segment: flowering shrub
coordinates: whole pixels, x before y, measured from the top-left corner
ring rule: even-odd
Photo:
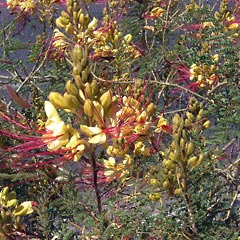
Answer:
[[[21,184],[36,192],[38,203],[37,215],[33,223],[32,231],[40,225],[39,237],[45,239],[167,239],[202,239],[210,236],[214,239],[238,239],[239,216],[234,206],[238,206],[239,134],[239,72],[236,66],[239,62],[239,5],[234,1],[221,1],[219,5],[211,7],[203,2],[199,5],[195,0],[186,5],[178,1],[104,1],[103,16],[99,19],[91,13],[92,1],[67,0],[63,1],[7,1],[8,8],[19,14],[27,14],[43,23],[44,33],[36,38],[36,49],[32,48],[29,60],[37,63],[25,78],[17,74],[20,86],[17,90],[7,85],[12,102],[3,101],[0,107],[3,177],[12,179],[16,172]],[[33,90],[33,96],[28,100],[25,92],[19,93],[24,88]],[[51,85],[43,90],[39,76]],[[33,181],[29,185],[24,182]],[[48,39],[47,32],[52,36]]]

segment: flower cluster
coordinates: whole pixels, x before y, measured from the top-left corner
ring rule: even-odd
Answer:
[[[32,14],[33,10],[34,12],[35,6],[34,0],[7,0],[8,9],[9,7],[11,10],[15,10],[17,7],[22,12],[31,12]]]
[[[22,217],[33,213],[34,211],[33,206],[36,206],[36,203],[30,201],[26,201],[20,204],[19,204],[17,199],[16,198],[16,192],[12,191],[13,192],[9,192],[9,188],[5,186],[0,193],[0,204],[1,210],[0,221],[1,233],[2,231],[6,234],[10,233],[14,229],[19,229],[21,226],[21,219]]]

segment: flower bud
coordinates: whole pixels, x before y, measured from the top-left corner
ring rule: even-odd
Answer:
[[[188,165],[194,167],[196,166],[197,160],[198,158],[196,156],[192,156],[194,157],[189,158],[187,162]]]
[[[77,44],[75,44],[75,45],[72,52],[72,59],[74,63],[77,63],[82,59],[83,55],[83,51],[81,45]]]
[[[75,82],[74,84],[71,80],[68,80],[65,85],[65,87],[68,93],[73,95],[77,97],[78,97],[78,89],[76,85],[75,86]]]
[[[67,106],[66,102],[64,98],[60,93],[56,92],[51,92],[48,97],[50,101],[54,106],[55,107],[61,109],[66,109],[67,107]]]
[[[64,95],[64,99],[67,105],[67,108],[70,109],[78,109],[80,107],[80,103],[77,98],[73,95],[68,93],[65,93]]]
[[[193,154],[194,150],[194,144],[192,142],[188,142],[190,143],[187,143],[186,151],[186,155],[189,156]]]
[[[84,112],[88,117],[92,117],[93,115],[93,104],[91,100],[90,99],[86,99],[84,103],[84,108],[83,106]]]
[[[161,198],[161,194],[159,193],[151,193],[150,195],[149,193],[149,198],[153,201],[157,201]]]
[[[178,196],[181,195],[182,191],[180,188],[178,188],[174,190],[174,195]]]
[[[210,120],[208,120],[204,122],[203,125],[203,129],[208,129],[209,128],[211,124]]]
[[[57,27],[61,28],[65,28],[65,26],[69,24],[70,20],[64,17],[60,16],[60,17],[56,19],[56,23]]]
[[[94,17],[92,21],[88,24],[88,28],[87,26],[88,31],[92,31],[97,27],[98,23],[98,19]]]
[[[129,44],[132,40],[132,35],[130,34],[128,34],[124,36],[124,38],[125,42]]]
[[[228,28],[230,30],[234,30],[238,28],[239,28],[239,24],[237,23],[233,23],[229,25]]]
[[[107,110],[111,104],[111,93],[109,90],[103,94],[100,98],[100,102],[106,112]]]
[[[72,23],[69,23],[65,28],[65,32],[69,34],[73,34],[74,33],[74,29]]]

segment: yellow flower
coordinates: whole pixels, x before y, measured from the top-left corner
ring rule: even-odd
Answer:
[[[168,125],[168,122],[167,121],[164,117],[160,116],[157,124],[157,129],[156,127],[155,132],[159,133],[160,132],[162,131],[162,127]]]
[[[97,127],[89,127],[85,125],[82,125],[81,127],[81,131],[89,137],[89,138],[88,142],[94,144],[104,144],[106,142],[107,138],[106,134],[103,132],[101,128]]]
[[[126,176],[129,175],[129,169],[132,162],[132,160],[131,156],[127,155],[126,154],[122,164],[121,163],[117,164],[115,159],[114,157],[110,157],[108,160],[104,160],[104,164],[105,168],[104,175],[108,177],[110,181],[118,177],[122,179],[122,180],[126,180]]]
[[[209,28],[214,26],[213,22],[203,22],[202,27],[205,28]]]
[[[150,156],[150,148],[145,146],[143,142],[139,141],[140,142],[136,142],[134,148],[135,148],[134,150],[134,154],[137,154],[135,155],[141,154],[145,156]]]
[[[17,206],[15,210],[13,212],[14,216],[23,216],[33,213],[32,202],[30,201],[26,201]]]
[[[45,124],[46,129],[49,130],[49,133],[43,135],[43,139],[45,142],[49,142],[47,146],[51,150],[57,150],[68,143],[69,141],[69,137],[68,128],[58,115],[58,113],[55,108],[50,101],[45,101],[45,106],[44,104],[46,114],[48,118],[48,119]],[[56,139],[52,138],[56,137]]]
[[[69,141],[67,145],[66,144],[66,148],[72,149],[71,150],[74,155],[74,160],[75,162],[79,160],[82,156],[84,153],[86,146],[88,146],[88,142],[83,139],[80,139],[80,138],[79,134],[76,134],[72,136]],[[78,133],[77,130],[76,132]]]

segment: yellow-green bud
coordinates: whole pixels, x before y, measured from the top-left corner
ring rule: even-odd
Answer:
[[[208,120],[204,122],[203,125],[203,129],[208,129],[209,128],[211,124],[210,120]]]
[[[60,93],[56,92],[51,92],[48,97],[50,101],[54,106],[55,107],[60,109],[64,109],[68,108],[66,102],[64,98]]]
[[[110,90],[109,90],[103,94],[102,95],[100,98],[100,102],[103,107],[106,112],[107,110],[111,104],[111,99],[112,99]]]
[[[182,191],[180,188],[178,188],[174,190],[174,195],[178,196],[181,195]]]
[[[74,84],[76,83],[74,83],[70,80],[69,79],[66,83],[65,87],[68,93],[73,95],[77,97],[78,97],[78,93],[79,93],[77,86]]]
[[[76,109],[80,107],[80,103],[76,97],[75,96],[68,93],[65,93],[64,95],[64,99],[67,105],[67,108],[70,109]]]
[[[74,29],[72,23],[69,23],[65,28],[66,33],[71,34],[75,33],[74,32]]]
[[[84,112],[88,117],[92,117],[93,115],[93,103],[90,99],[86,99],[84,103],[84,108],[83,106]]]
[[[189,158],[187,162],[188,165],[194,167],[196,166],[197,160],[198,158],[196,156],[192,156],[194,157]]]
[[[189,156],[193,154],[194,150],[194,144],[192,142],[188,142],[186,148],[186,155]]]
[[[149,198],[153,201],[157,201],[161,198],[161,194],[159,193],[151,193],[150,195],[149,193]]]
[[[81,60],[83,56],[83,51],[82,47],[78,44],[75,44],[75,45],[72,52],[72,59],[73,63],[78,63],[80,60],[81,62]]]

